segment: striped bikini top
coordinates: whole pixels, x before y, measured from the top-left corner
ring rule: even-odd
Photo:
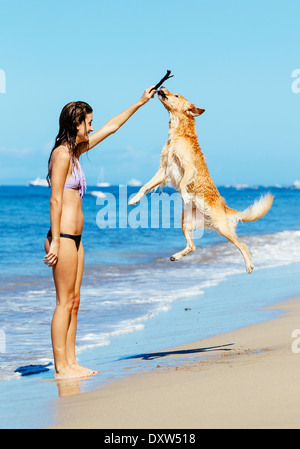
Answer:
[[[75,164],[68,147],[65,144],[65,146],[68,150],[72,163],[73,168],[72,173],[68,180],[66,182],[64,186],[64,189],[78,189],[78,192],[81,199],[82,199],[83,195],[83,191],[86,191],[86,182],[84,173],[78,159],[76,160],[77,164],[78,165]]]

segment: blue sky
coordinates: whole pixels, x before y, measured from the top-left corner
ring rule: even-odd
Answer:
[[[239,0],[142,1],[59,0],[0,0],[0,68],[6,75],[6,93],[0,95],[0,184],[24,184],[38,176],[44,177],[47,172],[47,160],[57,132],[60,111],[68,101],[85,100],[94,108],[94,129],[99,128],[109,119],[138,100],[145,88],[156,83],[169,68],[175,76],[165,84],[171,91],[180,93],[206,111],[196,122],[200,145],[207,158],[210,172],[217,184],[290,184],[300,177],[300,146],[299,125],[300,95],[292,92],[292,71],[300,69],[299,44],[300,0],[254,0],[250,2]],[[104,173],[104,180],[116,184],[125,183],[133,177],[146,182],[158,168],[161,150],[167,138],[169,117],[157,97],[141,109],[117,132],[82,158],[88,184],[94,186]]]

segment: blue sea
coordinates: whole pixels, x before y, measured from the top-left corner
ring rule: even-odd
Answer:
[[[276,311],[264,310],[267,306],[289,299],[300,293],[300,190],[292,186],[248,187],[220,186],[219,190],[229,206],[238,210],[246,208],[263,194],[271,192],[275,197],[273,206],[267,215],[256,222],[239,224],[237,230],[240,239],[251,251],[255,268],[251,276],[246,273],[243,259],[237,248],[214,232],[196,233],[196,251],[177,262],[170,262],[170,256],[184,248],[187,244],[176,219],[177,209],[167,202],[158,207],[150,193],[139,205],[127,207],[127,200],[140,187],[125,186],[89,187],[83,201],[85,224],[82,238],[85,251],[85,267],[81,293],[81,305],[78,324],[77,353],[79,363],[102,372],[98,376],[80,381],[79,392],[87,391],[128,373],[146,370],[172,363],[165,355],[172,355],[176,364],[176,346],[276,317]],[[52,380],[54,375],[50,331],[50,326],[55,304],[55,293],[51,270],[43,264],[45,237],[49,228],[49,188],[36,186],[0,186],[0,428],[36,428],[52,424],[56,419],[49,405],[63,394]],[[176,192],[166,187],[161,194],[168,199]],[[192,354],[187,354],[188,359],[206,350],[200,348]]]

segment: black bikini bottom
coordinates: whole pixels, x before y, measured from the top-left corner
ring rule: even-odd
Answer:
[[[74,240],[74,241],[76,245],[77,251],[78,251],[81,240],[81,235],[74,235],[62,233],[61,232],[60,237],[64,238],[68,238]],[[48,239],[48,237],[52,238],[52,235],[51,228],[48,232],[47,237]]]

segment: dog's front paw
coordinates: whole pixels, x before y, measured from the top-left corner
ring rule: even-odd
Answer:
[[[251,261],[250,263],[246,265],[246,270],[248,274],[251,274],[254,268],[254,265]]]
[[[128,203],[130,205],[134,205],[138,203],[142,195],[140,195],[139,193],[136,195],[131,199],[130,200]]]

